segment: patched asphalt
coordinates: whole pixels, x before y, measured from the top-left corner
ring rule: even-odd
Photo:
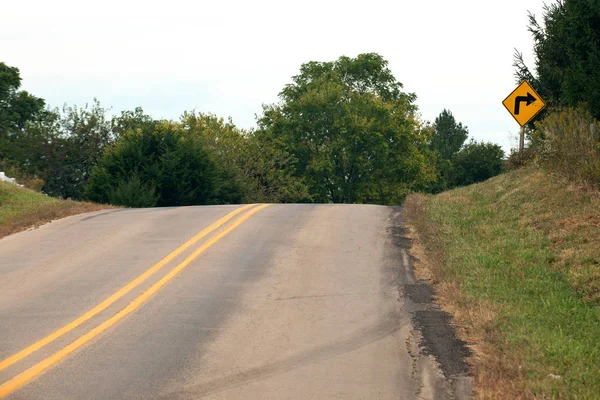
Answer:
[[[407,251],[410,247],[399,208],[363,205],[272,205],[254,215],[206,251],[131,314],[9,395],[9,399],[307,399],[311,398],[370,399],[434,399],[457,398],[452,385],[469,370],[464,362],[465,348],[455,336],[450,319],[436,307],[435,294],[427,284],[414,279]],[[0,356],[2,360],[78,318],[145,271],[197,233],[238,206],[216,206],[108,211],[72,217],[0,240]],[[94,317],[0,373],[0,385],[68,345],[124,308],[197,248],[233,223],[234,219],[168,263],[162,271]]]

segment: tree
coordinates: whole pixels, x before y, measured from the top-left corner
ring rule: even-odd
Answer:
[[[444,109],[435,120],[433,127],[433,131],[430,142],[431,149],[438,152],[443,160],[451,160],[454,154],[459,151],[468,137],[468,128],[457,122],[452,114],[449,110]]]
[[[82,198],[85,185],[93,168],[102,156],[105,148],[114,141],[115,136],[111,130],[111,123],[105,116],[106,112],[96,100],[90,108],[87,104],[83,109],[76,106],[70,107],[64,106],[61,114],[58,110],[47,110],[35,121],[31,121],[21,130],[13,134],[11,148],[8,152],[9,156],[23,173],[44,180],[43,190],[46,194],[58,197],[78,199]]]
[[[25,91],[19,91],[21,84],[20,72],[18,68],[9,66],[0,61],[0,140],[8,138],[12,130],[19,130],[23,128],[27,122],[35,119],[44,110],[45,104],[44,100],[31,95]]]
[[[110,122],[112,134],[112,139],[116,140],[126,132],[130,130],[137,131],[151,125],[155,122],[150,115],[144,113],[143,109],[140,107],[136,107],[134,111],[127,110],[122,112],[118,115],[113,117]]]
[[[246,186],[247,197],[250,202],[288,203],[297,202],[306,202],[310,198],[307,187],[302,178],[296,175],[297,158],[287,150],[283,144],[268,132],[262,131],[250,133],[247,137],[245,149],[240,158],[240,166]]]
[[[19,91],[21,80],[18,69],[0,62],[0,165],[11,170],[23,180],[43,181],[43,191],[49,195],[61,197],[81,198],[83,189],[93,167],[101,156],[106,146],[114,140],[110,122],[105,117],[105,111],[95,99],[91,107],[86,106],[82,108],[65,106],[62,111],[45,109],[45,102],[23,91]]]
[[[431,130],[429,146],[433,153],[432,158],[432,162],[435,166],[437,173],[437,179],[427,186],[427,191],[431,193],[438,193],[448,189],[450,183],[449,181],[452,168],[452,158],[461,148],[468,137],[468,131],[467,127],[456,121],[450,110],[444,109],[435,120]]]
[[[104,155],[93,170],[88,183],[85,188],[85,195],[90,200],[105,203],[118,199],[122,202],[135,197],[127,194],[139,189],[147,199],[156,195],[156,206],[178,206],[208,204],[212,202],[218,185],[218,170],[203,140],[197,136],[185,131],[180,125],[165,120],[144,124],[140,129],[126,131],[117,142],[109,146]],[[140,181],[132,180],[132,176],[137,176]],[[137,205],[129,203],[123,205],[132,206]]]
[[[216,165],[218,177],[212,203],[233,204],[241,203],[245,198],[245,184],[241,171],[238,167],[237,161],[245,141],[242,134],[231,121],[227,121],[212,114],[185,112],[181,118],[181,126],[187,133],[196,137],[203,141]]]
[[[529,80],[540,94],[550,105],[574,107],[583,102],[588,103],[589,108],[595,118],[600,118],[600,0],[559,0],[544,6],[543,24],[540,24],[534,15],[530,13],[528,29],[532,34],[535,42],[534,46],[536,77],[525,64],[521,53],[515,51],[515,76],[520,81],[525,79]]]
[[[60,138],[66,141],[66,150],[60,170],[45,177],[46,184],[44,191],[49,194],[77,199],[82,198],[84,187],[88,180],[91,172],[102,156],[106,147],[115,141],[115,136],[111,129],[111,121],[106,118],[106,111],[95,98],[92,106],[85,105],[82,109],[76,106],[70,107],[64,106],[60,121]]]
[[[265,132],[245,132],[235,127],[231,120],[226,121],[211,114],[185,112],[181,120],[183,127],[190,133],[203,138],[214,157],[219,170],[219,186],[215,196],[215,201],[222,203],[235,202],[296,202],[307,198],[306,186],[295,175],[295,158]]]
[[[453,156],[452,163],[452,168],[450,171],[450,181],[452,186],[464,186],[484,181],[501,173],[503,168],[504,151],[499,145],[472,140]]]
[[[427,136],[421,128],[416,114],[415,95],[402,92],[402,84],[396,80],[387,66],[387,62],[378,53],[360,54],[357,58],[341,57],[336,62],[310,62],[302,65],[300,72],[280,93],[280,103],[264,107],[263,114],[259,121],[259,130],[283,146],[297,161],[296,175],[306,181],[312,201],[318,202],[373,203],[398,203],[413,189],[424,186],[425,182],[435,179],[433,168],[428,162],[426,144]]]
[[[43,99],[35,97],[24,91],[19,91],[21,84],[21,79],[19,69],[15,67],[10,67],[4,63],[0,63],[0,168],[10,170],[21,177],[27,175],[22,173],[19,167],[19,163],[14,158],[16,152],[14,148],[20,146],[14,136],[21,132],[28,122],[35,121],[44,116],[44,111],[45,103]]]

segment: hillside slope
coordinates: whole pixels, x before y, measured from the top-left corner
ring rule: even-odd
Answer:
[[[95,211],[108,207],[91,203],[61,200],[49,197],[37,192],[6,182],[0,182],[0,238],[5,236],[31,227],[38,226],[45,223],[59,218],[91,211]]]
[[[477,395],[481,398],[599,398],[600,394],[600,229],[600,195],[574,187],[560,179],[534,168],[524,168],[494,178],[486,182],[432,196],[412,195],[406,200],[405,213],[414,235],[413,255],[421,260],[416,265],[417,273],[433,282],[437,290],[442,307],[453,313],[462,338],[470,342],[475,354],[471,360],[476,380]]]

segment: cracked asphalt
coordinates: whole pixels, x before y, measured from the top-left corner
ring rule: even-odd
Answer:
[[[469,386],[464,346],[455,337],[446,317],[435,306],[430,288],[413,278],[406,250],[411,243],[403,237],[401,209],[363,205],[271,205],[263,209],[222,206],[107,211],[72,217],[0,240],[0,397],[15,399],[425,399],[468,398]]]

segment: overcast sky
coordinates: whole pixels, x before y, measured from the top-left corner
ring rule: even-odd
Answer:
[[[528,9],[541,17],[542,0],[519,0],[489,1],[480,0],[312,1],[182,1],[178,0],[144,1],[1,0],[0,60],[21,70],[23,88],[44,99],[52,106],[82,105],[96,97],[115,112],[140,106],[155,118],[178,118],[184,110],[196,110],[233,118],[235,124],[244,128],[252,128],[262,104],[275,102],[279,92],[305,61],[332,61],[343,55],[354,57],[359,53],[376,52],[388,60],[391,70],[407,91],[417,93],[417,103],[424,119],[432,120],[445,108],[450,109],[458,120],[469,127],[471,137],[500,144],[506,149],[516,146],[517,125],[500,103],[515,87],[512,64],[513,47],[523,52],[528,63],[533,64],[532,40],[526,29]]]

